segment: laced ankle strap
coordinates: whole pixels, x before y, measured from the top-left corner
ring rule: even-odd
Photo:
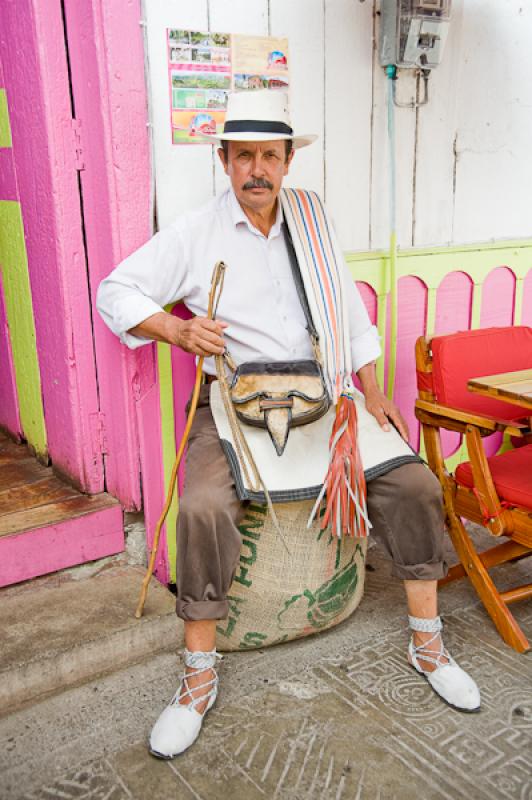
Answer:
[[[408,620],[410,629],[417,632],[438,633],[443,629],[443,624],[441,618],[438,616],[434,618],[420,618],[408,615]]]
[[[186,648],[183,653],[183,659],[186,666],[197,671],[201,671],[215,667],[217,661],[222,659],[222,656],[215,651],[217,650],[207,651],[190,651]]]
[[[216,697],[218,685],[218,676],[215,668],[216,662],[223,657],[215,651],[190,651],[185,649],[183,653],[183,660],[187,669],[182,677],[180,686],[171,702],[192,710],[199,704]],[[207,670],[212,670],[212,676],[197,686],[191,687],[188,682],[190,678],[201,674]]]
[[[419,663],[417,659],[433,664],[438,668],[448,666],[453,663],[451,657],[448,652],[444,647],[440,633],[444,627],[440,616],[429,619],[409,616],[409,626],[412,631],[427,633],[434,633],[429,639],[420,645],[415,645],[413,635],[411,641],[412,655],[421,671],[427,673]],[[433,650],[429,647],[440,637],[440,644],[438,650]]]

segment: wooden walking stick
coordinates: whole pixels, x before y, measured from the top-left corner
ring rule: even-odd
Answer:
[[[196,412],[201,385],[204,357],[200,356],[198,360],[196,371],[195,382],[185,429],[178,449],[171,475],[166,501],[162,512],[155,529],[148,567],[142,583],[138,604],[135,613],[137,620],[142,617],[150,581],[153,573],[159,542],[161,529],[169,510],[176,484],[177,474]],[[220,261],[215,266],[212,277],[208,305],[207,318],[215,319],[217,309],[222,290],[226,266],[224,262]]]

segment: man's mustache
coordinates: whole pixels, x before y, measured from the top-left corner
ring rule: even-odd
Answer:
[[[267,180],[263,178],[264,179],[253,179],[245,183],[242,188],[244,190],[248,190],[256,188],[263,188],[273,190],[273,184]]]

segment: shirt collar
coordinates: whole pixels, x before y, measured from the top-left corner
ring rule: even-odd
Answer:
[[[232,221],[235,227],[241,224],[245,224],[250,232],[262,237],[266,238],[249,220],[237,199],[232,186],[229,190],[229,207]],[[281,225],[283,221],[283,215],[280,197],[278,195],[276,218],[268,236],[268,240],[272,239],[280,235],[281,229]]]

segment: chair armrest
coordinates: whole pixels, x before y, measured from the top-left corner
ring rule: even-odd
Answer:
[[[423,416],[430,415],[439,427],[446,428],[445,421],[458,423],[462,425],[473,425],[488,432],[503,431],[513,436],[522,437],[530,432],[530,427],[526,424],[489,417],[480,413],[448,406],[440,403],[417,399],[415,406],[416,410],[423,412]],[[420,418],[422,422],[428,420]]]

